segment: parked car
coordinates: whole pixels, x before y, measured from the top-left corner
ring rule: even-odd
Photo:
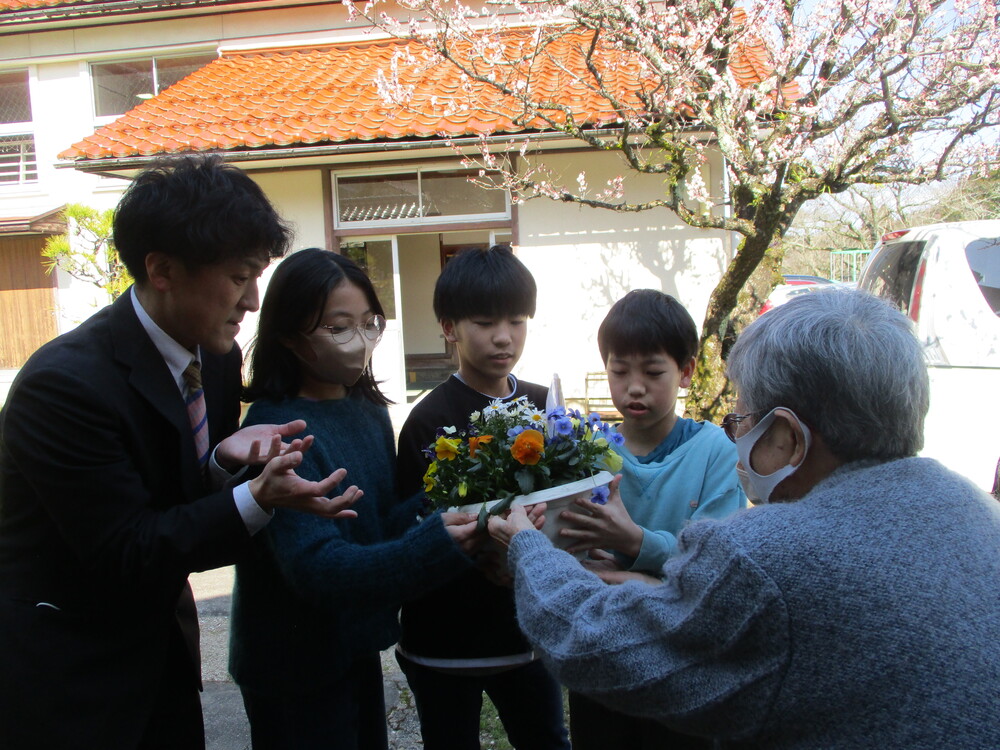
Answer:
[[[783,282],[775,287],[762,307],[760,313],[762,314],[773,308],[786,302],[795,296],[808,293],[823,285],[832,284],[832,280],[821,277],[809,275],[782,274]]]
[[[888,300],[909,316],[924,347],[931,381],[931,404],[925,427],[925,446],[922,453],[936,458],[988,490],[992,489],[1000,455],[1000,316],[1000,219],[927,225],[887,233],[875,247],[859,279],[858,286]]]

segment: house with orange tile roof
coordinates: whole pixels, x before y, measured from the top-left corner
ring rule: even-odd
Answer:
[[[485,142],[494,152],[543,161],[556,175],[601,184],[626,171],[615,154],[594,151],[537,122],[523,122],[512,104],[443,63],[422,63],[413,43],[375,35],[339,4],[288,0],[0,0],[0,326],[0,368],[14,368],[46,339],[77,324],[104,302],[97,293],[60,273],[46,276],[33,263],[46,235],[61,228],[47,218],[69,202],[113,208],[129,177],[163,155],[212,151],[248,171],[296,228],[295,249],[321,245],[348,254],[369,270],[387,312],[389,328],[375,356],[376,372],[398,403],[443,378],[456,364],[430,308],[434,280],[450,255],[465,247],[509,242],[539,282],[538,309],[517,375],[546,384],[558,371],[567,396],[583,396],[586,372],[603,370],[596,344],[596,328],[612,303],[632,288],[653,287],[674,295],[700,320],[710,293],[731,255],[733,239],[720,232],[692,229],[668,211],[623,214],[538,199],[519,204],[506,192],[469,181],[479,173],[462,162],[461,150],[476,154]],[[574,45],[567,43],[560,59],[533,74],[533,85],[543,86],[597,132],[616,126],[612,109],[564,73],[574,65]],[[629,198],[655,197],[662,188],[658,178],[634,176],[624,183]],[[721,157],[711,152],[702,176],[716,195],[725,190]],[[735,62],[737,75],[754,79],[765,62],[751,52]],[[624,64],[613,82],[622,98],[632,96],[637,73]],[[390,73],[407,98],[399,102],[384,94]],[[528,155],[517,154],[519,142],[530,132],[536,149]],[[13,320],[37,322],[14,330]]]

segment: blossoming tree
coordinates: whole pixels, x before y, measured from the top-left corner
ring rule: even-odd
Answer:
[[[393,35],[422,41],[426,61],[454,65],[471,97],[486,86],[508,103],[504,114],[523,130],[507,150],[533,154],[533,133],[556,130],[593,148],[621,153],[623,175],[596,189],[583,176],[560,185],[539,151],[534,159],[508,159],[486,140],[473,161],[497,174],[518,201],[540,197],[617,211],[671,210],[690,226],[736,233],[741,242],[711,296],[703,324],[701,354],[688,401],[689,413],[706,419],[729,407],[723,363],[726,341],[731,340],[740,292],[806,201],[858,185],[919,184],[996,161],[1000,106],[1000,31],[995,0],[740,0],[566,0],[496,3],[470,7],[454,0],[401,0],[402,12],[387,0],[374,0],[353,10]],[[587,115],[562,102],[541,84],[539,69],[558,67],[563,85],[583,93],[600,113]],[[622,187],[629,174],[656,174],[664,181],[663,195],[654,200],[629,202]],[[699,172],[709,148],[719,149],[727,167],[727,193],[713,195]],[[389,74],[385,79],[384,98],[404,103],[407,94]],[[563,65],[565,45],[572,44],[582,65]]]

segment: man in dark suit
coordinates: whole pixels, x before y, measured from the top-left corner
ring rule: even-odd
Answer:
[[[290,234],[259,187],[242,172],[216,158],[187,158],[157,165],[139,175],[123,196],[115,215],[115,246],[136,281],[132,289],[73,331],[50,342],[32,356],[16,378],[0,418],[0,748],[27,749],[203,748],[197,618],[187,574],[229,564],[251,550],[251,536],[266,524],[274,507],[283,506],[331,517],[355,515],[347,509],[360,494],[355,486],[333,499],[324,498],[345,477],[342,469],[320,482],[308,482],[294,473],[311,440],[282,441],[306,428],[302,422],[238,430],[241,354],[234,341],[245,313],[258,309],[257,280],[271,258],[284,254]],[[246,482],[238,474],[247,465],[261,465]]]

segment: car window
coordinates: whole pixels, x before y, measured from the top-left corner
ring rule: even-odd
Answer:
[[[909,314],[909,309],[914,282],[919,262],[925,243],[921,241],[895,242],[883,247],[882,251],[874,255],[860,282],[859,286],[889,301],[905,314]]]
[[[966,256],[971,270],[987,303],[995,314],[1000,316],[1000,238],[991,237],[975,239],[966,246]]]

